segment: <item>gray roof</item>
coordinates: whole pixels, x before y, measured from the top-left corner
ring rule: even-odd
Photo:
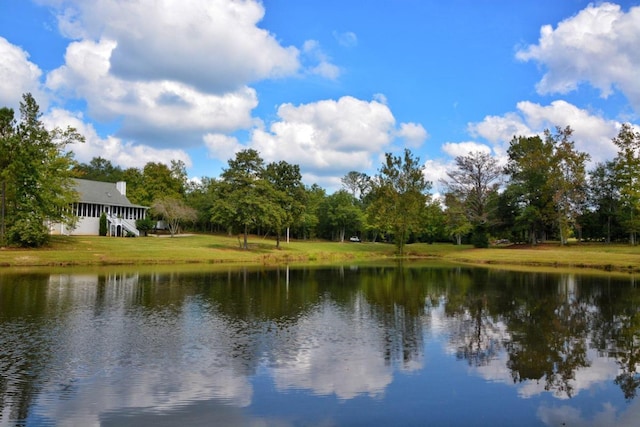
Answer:
[[[118,191],[115,183],[111,183],[79,179],[74,179],[75,183],[75,189],[79,194],[79,202],[98,204],[115,206],[138,207],[146,208],[145,206],[135,205],[132,204],[125,195],[123,195]]]

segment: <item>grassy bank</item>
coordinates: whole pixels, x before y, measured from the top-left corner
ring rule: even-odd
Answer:
[[[378,243],[344,243],[320,241],[299,241],[281,244],[281,249],[276,249],[274,241],[253,236],[250,242],[250,251],[240,249],[237,237],[202,235],[190,235],[177,237],[117,238],[95,237],[74,237],[54,236],[49,247],[38,249],[20,249],[6,248],[0,250],[0,267],[56,266],[143,265],[204,263],[205,264],[230,264],[234,263],[255,264],[276,264],[296,262],[319,262],[383,260],[395,259],[393,245]],[[512,246],[483,249],[475,249],[468,246],[456,246],[449,244],[413,244],[406,247],[408,257],[421,259],[434,258],[452,262],[475,264],[586,268],[611,271],[640,272],[640,248],[626,245],[576,244],[563,247],[553,244],[535,246]]]

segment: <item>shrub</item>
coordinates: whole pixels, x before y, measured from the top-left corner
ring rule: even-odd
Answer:
[[[8,234],[11,243],[24,247],[40,247],[49,241],[49,231],[42,220],[35,218],[21,218],[14,223],[10,229]]]
[[[106,236],[107,234],[107,218],[105,213],[103,212],[100,217],[99,222],[99,235],[102,236]]]

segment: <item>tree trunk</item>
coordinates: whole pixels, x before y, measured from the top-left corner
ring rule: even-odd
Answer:
[[[244,234],[243,249],[247,250],[248,248],[248,225],[245,224],[244,229]]]

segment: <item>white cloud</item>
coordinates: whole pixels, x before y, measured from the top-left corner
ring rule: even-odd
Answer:
[[[39,82],[42,72],[37,65],[29,61],[29,54],[19,47],[12,44],[4,38],[0,37],[0,73],[0,106],[7,106],[14,109],[17,115],[19,105],[19,101],[24,93],[30,92],[39,104],[43,110],[46,105],[47,101],[40,91],[40,84]]]
[[[411,147],[419,147],[428,137],[428,133],[421,124],[411,123],[401,123],[397,135],[401,138],[405,140],[406,144]]]
[[[257,26],[266,12],[261,2],[251,0],[232,2],[225,0],[166,0],[160,3],[153,0],[112,1],[108,0],[42,0],[58,10],[58,19],[60,30],[70,38],[95,41],[108,39],[115,42],[110,62],[111,73],[121,79],[131,81],[176,81],[209,93],[234,92],[250,82],[296,74],[299,68],[298,51],[295,47],[282,47],[271,33]]]
[[[200,93],[185,83],[174,81],[143,81],[135,82],[120,79],[110,74],[110,59],[117,42],[102,39],[100,42],[87,41],[75,42],[69,45],[65,56],[66,64],[50,73],[47,79],[47,87],[60,93],[86,99],[89,113],[98,120],[107,121],[122,117],[121,136],[137,139],[148,144],[161,145],[173,144],[192,145],[201,141],[198,133],[210,131],[227,132],[250,126],[253,122],[251,111],[257,104],[257,96],[254,89],[243,87],[234,92],[219,95]]]
[[[426,179],[432,183],[432,192],[435,193],[440,194],[444,192],[444,188],[441,182],[447,179],[447,171],[453,167],[453,161],[438,160],[427,160],[424,164],[424,175]]]
[[[492,150],[489,146],[475,142],[470,141],[468,142],[464,142],[456,143],[448,142],[442,145],[442,150],[450,156],[454,158],[460,156],[466,156],[470,153],[475,152],[480,152],[490,154]]]
[[[318,75],[324,78],[334,80],[338,78],[341,72],[340,68],[333,64],[328,56],[321,48],[319,43],[315,40],[306,40],[303,46],[303,52],[305,57],[312,65],[308,66],[308,72],[314,75]]]
[[[357,46],[358,42],[357,34],[349,31],[340,33],[334,30],[333,35],[340,45],[344,47],[351,48]]]
[[[622,11],[620,6],[612,3],[604,3],[596,5],[590,5],[576,15],[563,21],[554,29],[548,24],[541,28],[539,42],[517,52],[516,57],[523,61],[534,60],[544,65],[548,70],[536,87],[540,94],[559,93],[567,93],[577,89],[580,83],[587,82],[601,91],[603,97],[609,96],[615,87],[624,93],[636,110],[640,112],[640,81],[637,71],[640,67],[640,55],[637,48],[640,43],[640,7],[631,7],[627,13]]]
[[[501,116],[488,116],[481,122],[468,124],[469,133],[473,136],[484,138],[492,144],[492,148],[498,156],[504,156],[509,143],[514,136],[528,136],[540,134],[546,129],[554,131],[556,126],[564,127],[569,126],[574,130],[573,139],[578,150],[589,153],[593,162],[608,160],[614,157],[616,153],[616,148],[610,140],[617,135],[621,124],[616,121],[608,120],[562,100],[557,100],[545,106],[533,102],[523,101],[517,104],[517,113],[511,112]]]
[[[225,159],[230,159],[234,157],[236,152],[240,151],[244,147],[238,142],[237,138],[222,134],[208,134],[204,136],[205,144],[211,156],[211,157],[222,160]]]
[[[391,144],[396,133],[394,116],[388,107],[376,101],[365,101],[346,96],[336,100],[325,100],[297,106],[285,103],[278,108],[278,119],[266,129],[257,129],[253,131],[250,143],[251,147],[259,151],[266,161],[284,160],[291,163],[300,165],[307,181],[310,176],[321,177],[342,176],[350,170],[367,171],[373,167],[374,158]]]
[[[60,109],[54,109],[41,119],[49,130],[56,127],[65,128],[70,125],[86,138],[84,143],[72,144],[66,148],[74,152],[75,159],[81,162],[88,163],[95,157],[102,157],[124,168],[132,167],[141,168],[149,162],[159,162],[169,165],[172,160],[182,160],[187,167],[191,167],[191,160],[188,154],[182,150],[176,149],[158,149],[146,145],[130,143],[114,137],[101,138],[97,133],[93,125],[86,123],[82,114],[76,114]]]

